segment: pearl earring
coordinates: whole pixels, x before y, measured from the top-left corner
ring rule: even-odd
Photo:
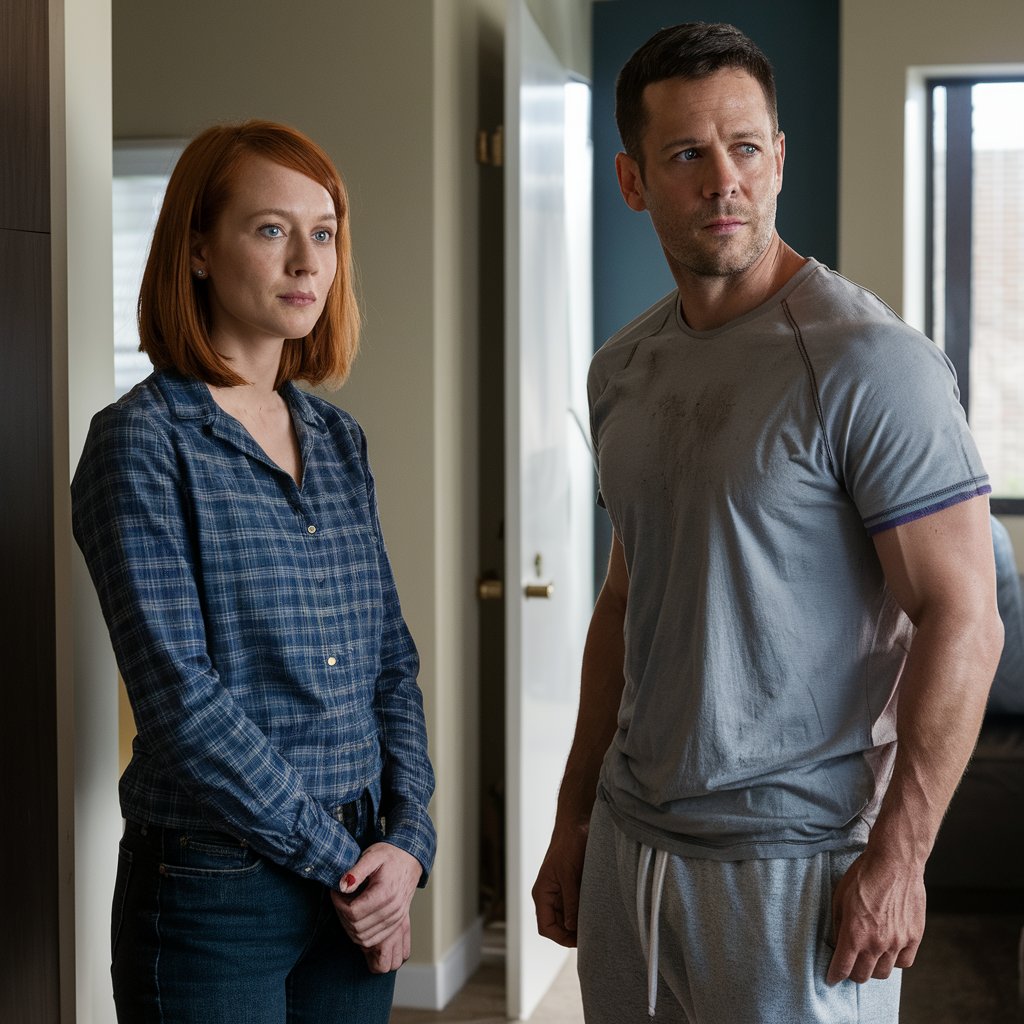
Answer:
[[[195,277],[202,279],[206,277],[206,271],[201,268],[195,268],[193,272]]]

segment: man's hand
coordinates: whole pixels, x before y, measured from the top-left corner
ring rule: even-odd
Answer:
[[[851,866],[836,888],[833,898],[833,917],[836,934],[836,947],[827,975],[828,984],[836,984],[848,978],[862,984],[872,978],[887,979],[894,967],[905,968],[912,966],[924,931],[926,899],[923,872],[892,860],[872,855],[866,850]]]
[[[371,972],[383,974],[398,970],[409,957],[411,950],[411,935],[410,920],[407,913],[399,928],[380,944],[370,949],[364,950],[364,956]]]
[[[422,873],[422,868],[415,857],[383,841],[368,847],[354,867],[344,876],[337,891],[332,891],[332,900],[345,931],[356,944],[367,951],[380,947],[404,927],[408,927],[408,914],[412,898]],[[388,945],[390,963],[394,960],[395,946]]]
[[[594,804],[601,763],[617,729],[617,714],[624,686],[624,628],[629,579],[621,541],[613,534],[608,572],[597,601],[585,644],[579,708],[575,733],[560,791],[553,836],[532,891],[540,934],[566,947],[577,946],[577,914],[590,815]]]
[[[573,947],[577,945],[577,918],[580,888],[587,838],[587,824],[579,824],[556,829],[532,891],[536,912],[539,933],[563,946]]]

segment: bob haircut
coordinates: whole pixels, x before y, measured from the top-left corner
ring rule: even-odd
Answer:
[[[238,170],[247,156],[260,156],[303,174],[324,187],[332,198],[339,225],[335,236],[337,271],[326,298],[324,310],[308,336],[285,341],[274,388],[294,379],[339,386],[346,380],[359,345],[360,317],[354,290],[347,192],[330,158],[317,144],[293,128],[268,121],[252,120],[210,127],[195,137],[182,153],[169,180],[142,281],[138,307],[140,346],[159,370],[169,368],[216,386],[235,386],[247,383],[213,348],[210,337],[211,319],[207,281],[195,278],[190,271],[193,241],[213,228],[230,197]]]
[[[775,78],[771,63],[761,49],[740,30],[729,24],[692,22],[661,29],[643,44],[629,59],[620,71],[616,83],[616,121],[625,152],[637,162],[642,175],[643,169],[642,139],[647,126],[647,111],[642,97],[647,85],[672,78],[703,79],[727,67],[741,70],[752,76],[761,86],[774,132],[779,132]]]

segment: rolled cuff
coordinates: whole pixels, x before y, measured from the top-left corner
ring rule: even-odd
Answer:
[[[385,813],[385,841],[416,858],[423,870],[419,885],[420,889],[425,886],[432,868],[436,851],[436,833],[426,808],[407,799],[390,804]]]
[[[302,812],[294,835],[295,841],[294,850],[288,858],[279,863],[305,878],[314,879],[333,889],[337,888],[343,875],[357,862],[361,854],[359,846],[344,826],[321,809],[307,805]]]

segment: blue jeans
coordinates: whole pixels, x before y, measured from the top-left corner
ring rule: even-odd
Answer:
[[[327,889],[257,856],[242,842],[222,833],[165,829],[128,822],[121,843],[112,917],[112,974],[118,1022],[125,1024],[385,1024],[389,1018],[396,974],[372,974],[360,949],[351,942],[338,921]],[[362,847],[378,840],[379,834],[367,801],[360,802],[356,820],[346,822]]]

